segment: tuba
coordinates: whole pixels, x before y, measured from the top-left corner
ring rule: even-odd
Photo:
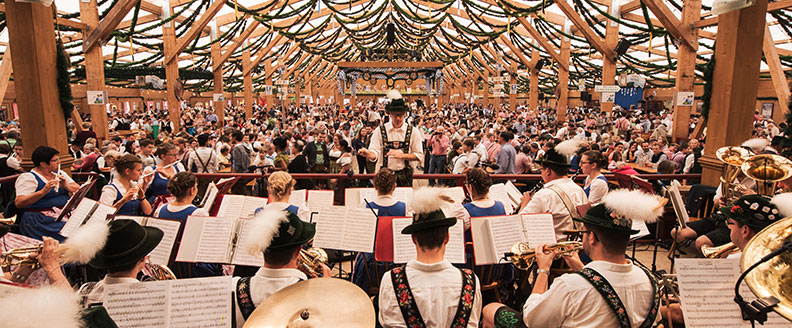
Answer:
[[[505,254],[505,258],[514,264],[515,267],[521,270],[527,270],[531,267],[535,260],[535,249],[530,247],[527,242],[519,242],[511,247],[511,252]],[[548,251],[557,251],[556,259],[582,249],[582,242],[576,241],[567,241],[545,246],[544,249]]]
[[[757,297],[762,298],[772,296],[780,301],[773,310],[792,322],[792,274],[789,273],[792,266],[792,251],[786,251],[762,264],[747,274],[745,281],[748,286]],[[792,217],[788,217],[766,227],[755,235],[745,246],[741,258],[741,270],[744,271],[755,263],[759,262],[764,256],[778,249],[786,242],[792,240]]]
[[[720,246],[701,246],[701,252],[705,257],[715,259],[725,258],[732,254],[740,252],[740,249],[732,243],[730,242]]]
[[[328,255],[323,249],[316,247],[312,247],[307,249],[301,249],[297,261],[298,269],[310,277],[320,277],[322,273],[322,264],[326,265],[328,261]]]
[[[775,194],[777,182],[785,180],[792,176],[792,161],[782,156],[771,154],[754,155],[747,159],[742,163],[741,168],[745,175],[757,181],[757,193],[764,195],[771,196]]]
[[[736,190],[737,185],[733,183],[740,172],[741,166],[752,154],[750,151],[744,148],[735,146],[727,146],[719,148],[716,152],[716,156],[721,162],[725,163],[720,180],[722,184],[723,196],[724,202],[730,204],[740,196]]]

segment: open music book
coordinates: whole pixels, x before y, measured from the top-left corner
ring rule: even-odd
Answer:
[[[63,220],[63,218],[71,214],[71,213],[78,205],[84,198],[96,182],[92,177],[89,177],[87,181],[83,183],[77,191],[75,191],[61,211],[59,215],[56,219],[57,223]]]
[[[557,242],[551,213],[540,213],[538,214],[529,214],[471,218],[471,230],[475,262],[476,265],[497,264],[511,248],[515,243],[523,241],[527,242],[531,248],[543,244],[553,244]]]
[[[345,191],[345,206],[355,206],[358,204],[365,206],[365,200],[371,202],[377,199],[377,191],[373,188],[347,188]],[[410,187],[396,187],[393,193],[393,198],[398,201],[401,201],[405,203],[409,203],[412,195],[413,189]]]
[[[392,222],[393,254],[393,263],[405,263],[417,257],[416,246],[413,244],[411,235],[407,235],[400,233],[404,228],[412,223],[412,218],[394,218]],[[449,228],[449,241],[446,247],[444,258],[452,263],[465,263],[466,261],[464,246],[464,225],[462,220],[458,220],[457,224]]]
[[[751,327],[751,323],[742,320],[740,308],[734,301],[734,286],[741,273],[740,266],[740,259],[709,259],[679,258],[676,262],[681,305],[686,327],[690,328],[707,327]],[[774,312],[769,312],[767,321],[760,327],[789,327],[790,323]],[[756,298],[744,282],[740,288],[741,295],[748,301]]]
[[[232,314],[232,277],[228,276],[197,278],[123,284],[110,284],[104,286],[103,305],[112,319],[120,328],[131,327],[149,327],[153,328],[180,327],[197,327],[230,328]]]
[[[255,210],[266,205],[267,203],[267,198],[239,195],[231,195],[227,194],[223,196],[217,215],[219,217],[230,217],[234,218],[245,217],[250,217],[254,215]]]
[[[673,207],[674,211],[676,215],[677,221],[681,228],[686,228],[689,217],[683,200],[679,188],[681,185],[677,180],[673,180],[670,187],[668,187],[668,194]]]
[[[61,235],[65,237],[70,237],[73,232],[83,225],[90,221],[99,220],[107,220],[107,216],[115,214],[117,210],[116,208],[93,200],[88,198],[83,198],[77,206],[72,212],[68,220],[60,232]]]
[[[308,190],[307,195],[307,204],[308,208],[312,211],[317,211],[321,209],[333,206],[334,202],[334,190]]]
[[[317,221],[316,232],[313,245],[317,247],[340,250],[350,251],[373,252],[377,223],[377,219],[371,209],[352,206],[330,206],[319,212],[315,219]]]
[[[121,219],[127,219],[132,220],[138,223],[142,226],[155,227],[163,231],[164,235],[161,241],[153,251],[148,256],[153,264],[164,265],[168,265],[171,259],[177,236],[182,223],[181,221],[174,219],[156,218],[140,216],[123,216],[117,215],[112,217],[114,220]]]
[[[248,233],[246,229],[250,220],[246,218],[189,216],[177,252],[176,261],[185,262],[217,263],[254,266],[261,266],[263,262],[263,254],[252,255],[248,252],[249,244]]]
[[[496,184],[491,185],[489,191],[489,198],[503,203],[505,209],[507,213],[511,213],[518,209],[519,209],[521,200],[522,194],[509,180],[506,184],[502,183]]]

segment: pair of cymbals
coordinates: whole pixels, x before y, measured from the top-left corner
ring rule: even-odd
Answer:
[[[330,278],[316,278],[300,282],[285,288],[272,295],[259,305],[244,324],[244,328],[316,327],[332,327],[367,328],[374,327],[376,322],[374,307],[366,293],[357,286],[345,280]]]

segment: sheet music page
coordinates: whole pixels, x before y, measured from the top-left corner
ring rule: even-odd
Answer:
[[[309,190],[307,197],[307,204],[308,208],[312,211],[317,211],[320,209],[328,207],[333,206],[334,200],[334,190]]]
[[[211,182],[208,186],[204,196],[202,200],[202,204],[201,208],[209,212],[213,205],[219,190],[215,184]]]
[[[346,219],[343,227],[344,231],[343,243],[340,249],[350,251],[373,252],[374,242],[376,233],[377,219],[371,209],[365,208],[349,207],[347,210]]]
[[[249,228],[250,219],[240,219],[239,222],[242,226],[240,230],[240,234],[236,249],[230,263],[237,265],[243,265],[259,267],[263,265],[263,254],[252,255],[248,251],[250,247],[251,240],[249,236]]]
[[[634,240],[639,239],[650,234],[650,232],[645,222],[637,220],[633,220],[632,227],[633,230],[638,230],[638,233],[633,234],[630,236],[630,240]]]
[[[288,201],[290,205],[301,206],[306,204],[307,190],[303,189],[299,190],[293,190]]]
[[[523,222],[524,228],[523,232],[525,235],[524,240],[528,241],[530,247],[535,247],[541,244],[549,245],[557,243],[557,242],[552,215],[549,213],[537,213],[535,214],[521,214],[520,216]]]
[[[685,228],[687,222],[689,222],[689,216],[683,200],[680,193],[679,188],[681,186],[679,182],[674,179],[671,183],[671,187],[668,188],[669,196],[670,199],[679,223]]]
[[[405,263],[417,257],[417,252],[415,246],[412,241],[411,235],[400,234],[404,228],[412,223],[412,218],[400,218],[392,220],[393,228],[392,232],[394,240],[393,248],[394,252],[394,263]],[[457,224],[449,228],[449,241],[446,248],[444,259],[452,263],[465,263],[464,238],[464,228],[461,219]]]
[[[400,218],[398,219],[393,219],[392,221],[393,231],[392,229],[393,237],[393,245],[394,263],[405,263],[417,257],[417,252],[413,243],[410,235],[401,234],[401,232],[404,228],[412,223],[412,218]]]
[[[359,190],[359,201],[365,208],[366,204],[366,201],[370,202],[374,202],[378,197],[376,190],[373,188],[362,188],[360,189]],[[395,197],[395,190],[394,192],[394,199]]]
[[[443,191],[443,195],[447,196],[454,200],[454,204],[459,205],[457,204],[462,204],[465,198],[465,194],[464,189],[460,186],[456,186],[458,187],[453,187],[444,189]]]
[[[247,217],[252,217],[257,209],[267,205],[268,199],[262,197],[244,196],[244,203],[239,214],[238,218]]]
[[[169,296],[169,327],[182,327],[186,328],[201,327],[224,328],[231,327],[231,306],[232,276],[227,276],[202,278],[182,279],[169,281],[170,285]]]
[[[168,327],[167,316],[168,318],[168,288],[170,281],[156,281],[152,282],[123,284],[109,284],[104,286],[103,305],[114,322],[121,328]]]
[[[245,201],[244,196],[240,195],[233,195],[227,194],[223,196],[217,215],[219,216],[232,217],[240,217]]]
[[[342,206],[332,206],[324,209],[315,216],[317,220],[316,231],[314,239],[314,246],[329,249],[340,249],[343,241],[345,227],[345,223],[347,212],[346,207]]]
[[[513,183],[509,179],[504,186],[504,187],[506,191],[507,195],[513,203],[517,206],[521,203],[521,201],[523,194]]]
[[[511,212],[514,207],[514,203],[509,197],[506,191],[505,185],[503,183],[495,184],[490,186],[488,198],[498,201],[502,202],[504,206],[507,213]]]
[[[491,256],[497,261],[504,256],[505,253],[510,251],[513,245],[522,241],[526,241],[519,215],[513,215],[511,216],[493,217],[487,218],[487,224],[493,247]]]
[[[234,179],[233,177],[229,178],[226,178],[218,180],[215,184],[218,186],[219,186],[228,182]]]
[[[228,250],[231,244],[231,235],[235,219],[223,217],[201,217],[203,220],[203,227],[199,239],[195,257],[195,262],[217,263],[227,263]],[[195,217],[190,217],[187,222],[197,218]]]
[[[115,214],[117,210],[115,207],[101,203],[99,203],[96,209],[92,215],[89,221],[91,222],[96,220],[107,221],[107,216]]]
[[[410,204],[412,196],[413,190],[413,188],[409,187],[398,187],[394,189],[393,197],[395,200],[404,202],[406,204]]]
[[[344,205],[348,205],[353,206],[356,204],[360,204],[361,202],[359,195],[359,190],[363,188],[346,188],[344,191]],[[316,209],[311,209],[314,210]]]
[[[82,225],[83,221],[88,221],[85,220],[88,216],[93,207],[97,202],[88,198],[84,198],[77,206],[72,212],[69,218],[64,225],[60,232],[62,236],[68,237]]]
[[[681,303],[686,327],[692,328],[703,327],[751,327],[750,322],[742,320],[739,306],[733,301],[734,295],[734,286],[741,273],[739,259],[705,259],[681,258],[676,260]],[[761,327],[789,327],[790,323],[772,311],[768,316],[768,321]],[[747,301],[756,298],[744,283],[741,287],[741,294]]]
[[[173,248],[182,222],[176,220],[153,218],[150,217],[146,225],[150,227],[156,227],[163,231],[163,238],[157,246],[148,256],[153,264],[167,265],[172,255]]]

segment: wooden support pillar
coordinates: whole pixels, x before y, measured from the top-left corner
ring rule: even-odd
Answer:
[[[104,92],[106,89],[105,85],[104,64],[103,55],[101,47],[91,47],[84,53],[86,76],[87,90]],[[107,112],[105,105],[90,105],[90,101],[88,107],[91,114],[91,121],[93,130],[96,134],[99,140],[107,139],[109,131]],[[79,1],[80,15],[80,19],[87,26],[89,31],[93,31],[100,24],[96,0]],[[103,97],[107,100],[107,94]]]
[[[0,63],[0,102],[1,104],[3,100],[9,84],[9,80],[12,72],[12,60],[10,46],[7,46],[4,54],[2,59],[2,63]],[[12,117],[8,113],[7,117]]]
[[[166,75],[166,96],[170,120],[173,124],[175,133],[180,130],[180,102],[175,93],[175,85],[179,77],[178,64],[179,59],[164,63]],[[171,21],[162,25],[163,35],[163,51],[166,58],[167,58],[169,54],[176,52],[176,39],[173,21]],[[170,6],[167,2],[164,6]]]
[[[538,83],[539,79],[538,77],[539,71],[532,67],[527,67],[530,69],[529,92],[529,102],[530,112],[536,112],[538,105]],[[538,50],[534,49],[531,55],[531,62],[534,63],[538,62],[540,55]]]
[[[57,149],[60,153],[64,171],[68,171],[74,159],[68,155],[66,125],[58,94],[56,60],[56,42],[51,8],[37,3],[25,3],[8,0],[5,5],[9,44],[12,49],[12,70],[19,73],[14,75],[17,94],[17,100],[21,129],[24,134],[24,166],[31,167],[30,156],[36,147],[47,146]]]
[[[769,29],[769,25],[766,25],[764,34],[763,51],[770,71],[774,89],[777,97],[780,109],[786,111],[788,107],[788,102],[790,95],[790,90],[784,73],[784,69],[779,58],[772,35]]]
[[[274,88],[272,80],[272,73],[275,69],[272,65],[272,58],[268,58],[265,62],[264,67],[265,65],[265,73],[267,77],[265,80],[266,86],[269,86],[270,92],[265,95],[266,103],[267,107],[270,109],[274,107],[274,100],[273,96],[274,92]]]
[[[759,76],[765,28],[765,18],[769,0],[757,0],[753,6],[719,15],[719,26],[716,38],[716,46],[714,54],[716,61],[713,78],[713,90],[708,121],[714,124],[708,124],[707,140],[703,155],[700,159],[703,168],[702,183],[717,187],[723,164],[715,156],[715,151],[720,147],[740,144],[751,136],[753,118],[759,81]]]
[[[248,74],[243,77],[244,98],[245,106],[245,116],[247,120],[253,117],[253,106],[252,83],[252,74]],[[243,52],[242,60],[243,64],[243,70],[252,69],[249,67],[251,64],[250,55],[250,50],[248,49]]]
[[[694,86],[696,58],[696,50],[687,46],[682,46],[678,48],[676,79],[676,92],[690,92],[694,91]],[[673,127],[670,127],[674,142],[679,142],[679,138],[689,138],[688,126],[693,105],[687,106],[678,106],[674,103],[674,108]],[[688,0],[683,2],[682,16],[681,21],[683,26],[690,26],[701,18],[701,0]],[[698,33],[695,28],[691,32],[695,38]]]
[[[222,54],[220,42],[216,42],[211,44],[211,55],[213,67],[213,94],[224,94],[223,70],[221,61],[223,56]],[[213,106],[215,113],[218,118],[218,126],[222,127],[226,124],[224,122],[225,106],[226,100],[221,101],[213,101]]]
[[[602,83],[604,85],[616,85],[616,58],[610,58],[606,56],[603,56]],[[606,33],[604,41],[606,49],[614,49],[618,43],[619,39],[619,27],[618,22],[610,20],[606,20]],[[613,0],[610,9],[610,13],[618,13],[614,16],[618,17],[619,8],[620,4],[619,0]],[[601,110],[605,112],[611,112],[613,108],[614,103],[601,103]]]
[[[510,72],[509,76],[510,76],[508,91],[509,89],[509,107],[511,112],[517,111],[516,110],[517,94],[516,89],[513,93],[511,85],[517,84],[517,63],[512,63]]]
[[[569,70],[567,69],[569,66],[571,42],[570,38],[563,35],[560,48],[560,60],[564,63],[559,63],[558,74],[559,74],[558,83],[556,87],[558,90],[557,94],[559,95],[557,101],[557,119],[560,121],[565,121],[565,117],[567,108],[569,89],[568,85],[569,83]],[[565,29],[566,33],[570,34],[570,25],[565,25]]]

